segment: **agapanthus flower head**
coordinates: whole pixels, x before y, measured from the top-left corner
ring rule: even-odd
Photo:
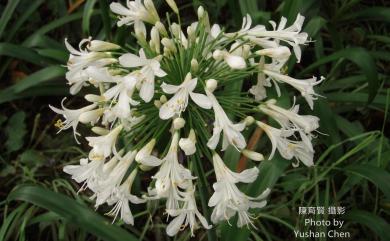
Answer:
[[[110,9],[118,18],[117,27],[128,27],[137,40],[137,46],[133,43],[121,45],[90,38],[81,40],[78,51],[65,40],[65,44],[70,53],[66,74],[71,94],[76,94],[86,85],[85,94],[86,106],[77,109],[65,107],[62,101],[62,109],[49,106],[53,111],[63,116],[66,121],[56,123],[60,130],[72,128],[75,136],[82,137],[77,128],[80,123],[90,127],[94,134],[85,138],[90,148],[88,156],[81,159],[79,164],[65,166],[63,170],[82,186],[80,190],[91,189],[96,208],[106,203],[113,208],[106,214],[120,219],[133,226],[134,222],[131,206],[158,200],[165,202],[165,213],[169,222],[166,231],[171,237],[188,226],[192,236],[198,228],[211,229],[210,221],[216,225],[220,222],[227,221],[237,214],[238,218],[237,226],[252,226],[255,213],[266,205],[270,189],[265,190],[252,197],[240,190],[242,184],[251,184],[261,175],[256,165],[265,159],[271,161],[277,150],[285,160],[295,159],[294,168],[301,162],[308,166],[314,165],[313,133],[319,128],[319,120],[316,116],[299,114],[301,105],[294,103],[291,108],[285,109],[278,99],[268,99],[267,89],[274,85],[279,96],[283,94],[277,85],[285,83],[300,94],[312,110],[318,95],[313,88],[323,80],[314,78],[298,80],[286,75],[283,70],[293,51],[298,61],[302,58],[300,46],[307,43],[308,35],[301,31],[304,17],[299,15],[290,27],[283,17],[278,25],[271,21],[271,30],[263,25],[252,26],[252,18],[248,15],[244,18],[242,28],[234,32],[227,32],[219,24],[211,24],[207,11],[202,6],[197,10],[198,21],[184,25],[179,20],[176,24],[173,18],[168,21],[161,21],[152,0],[127,0],[125,6],[117,2],[111,3]],[[197,205],[198,179],[206,176],[199,173],[201,164],[204,170],[213,169],[216,180],[212,187],[214,191],[209,197],[208,207],[204,204],[202,209],[213,208],[210,218],[200,212]],[[230,147],[252,160],[254,167],[237,172],[228,168],[221,156]],[[264,130],[272,145],[271,151],[254,149],[246,137],[249,127],[254,124]],[[132,184],[140,175],[150,182],[146,190],[132,190]],[[250,82],[253,86],[247,89],[229,90],[231,85],[241,80]],[[180,17],[179,9],[173,0],[165,1],[176,16]],[[279,126],[266,125],[266,118],[274,120]]]

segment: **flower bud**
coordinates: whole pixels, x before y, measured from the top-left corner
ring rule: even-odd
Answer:
[[[144,0],[144,4],[146,9],[152,18],[151,21],[152,24],[158,21],[159,21],[159,16],[155,7],[152,0]]]
[[[162,104],[160,100],[154,100],[154,105],[159,109],[160,108]]]
[[[167,30],[166,29],[164,25],[159,21],[158,20],[155,24],[156,29],[159,31],[160,35],[164,36],[168,36]]]
[[[95,134],[102,135],[107,135],[109,132],[109,130],[104,128],[95,126],[96,127],[94,127],[91,129],[93,133],[94,132]]]
[[[216,80],[214,79],[210,79],[206,81],[206,85],[207,91],[208,89],[211,93],[212,92],[216,89],[218,84]]]
[[[252,125],[255,121],[254,117],[250,116],[247,116],[244,121],[246,126],[248,126]]]
[[[166,48],[171,52],[175,53],[176,51],[176,47],[173,41],[173,40],[167,38],[163,38],[161,41],[161,42],[165,48]]]
[[[218,61],[222,60],[224,56],[224,52],[220,50],[215,50],[213,53],[213,58]]]
[[[167,3],[173,11],[177,14],[179,14],[179,11],[177,6],[174,0],[166,0]]]
[[[88,47],[87,45],[88,50],[98,52],[102,52],[110,50],[120,49],[121,48],[120,46],[113,43],[103,41],[99,40],[93,40],[89,42]]]
[[[88,94],[84,96],[85,99],[90,102],[100,102],[105,101],[105,100],[104,96],[101,96],[92,94]]]
[[[179,118],[174,119],[173,124],[173,128],[176,130],[178,130],[184,127],[185,124],[185,120],[184,119],[179,117]]]
[[[196,138],[195,133],[193,129],[191,129],[190,133],[188,137],[189,138],[182,138],[179,140],[179,144],[180,148],[184,151],[187,156],[194,154],[196,151],[196,145],[195,147],[196,142]]]
[[[85,124],[89,123],[93,124],[96,123],[96,122],[100,116],[104,113],[104,109],[102,108],[98,108],[100,109],[97,109],[89,111],[83,113],[79,116],[79,120],[80,122]]]
[[[165,95],[161,95],[160,98],[160,102],[163,104],[167,102],[167,97]]]
[[[240,56],[233,55],[229,54],[225,54],[224,59],[229,66],[233,69],[242,69],[246,68],[246,63],[244,59]]]
[[[196,59],[192,59],[191,62],[191,71],[194,73],[198,71],[199,66],[198,65],[198,61]]]
[[[151,32],[151,37],[150,44],[152,49],[155,49],[156,53],[160,53],[160,38],[159,33],[156,27],[152,27]]]
[[[264,156],[260,153],[256,152],[246,149],[245,148],[242,152],[243,155],[252,160],[256,161],[260,161],[264,160]]]
[[[156,139],[153,138],[152,140],[148,142],[145,146],[141,148],[139,152],[136,154],[135,159],[137,162],[141,162],[144,158],[150,156],[156,143]]]
[[[137,21],[134,23],[134,27],[135,35],[137,38],[139,40],[143,42],[146,41],[146,29],[145,24],[141,21]]]
[[[199,20],[203,18],[205,10],[204,9],[202,6],[199,6],[197,12],[198,18]]]

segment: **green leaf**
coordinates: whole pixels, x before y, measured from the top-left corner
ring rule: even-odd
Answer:
[[[11,152],[19,150],[23,146],[24,142],[24,138],[27,132],[26,127],[25,120],[26,116],[25,112],[21,111],[19,111],[12,115],[10,119],[9,118],[8,123],[5,129],[5,132],[8,138],[5,144],[7,150]]]
[[[356,222],[366,226],[369,228],[380,237],[382,241],[386,241],[390,240],[390,225],[382,218],[376,215],[366,211],[360,210],[351,210],[346,214],[344,218],[353,222]]]
[[[30,149],[23,152],[20,157],[20,162],[26,165],[31,168],[41,166],[44,162],[45,161],[45,157],[39,152],[35,150],[31,149]]]
[[[64,76],[64,75],[66,71],[64,67],[60,66],[49,66],[34,73],[25,78],[21,81],[14,85],[14,89],[15,93],[19,93],[22,91],[42,83],[53,79],[56,78]]]
[[[43,66],[47,64],[47,59],[41,56],[33,50],[32,49],[17,45],[9,43],[0,43],[0,55],[11,57],[19,59],[35,64]]]
[[[377,94],[379,87],[379,81],[376,66],[373,58],[366,49],[360,48],[346,48],[348,49],[343,49],[320,59],[316,62],[312,64],[300,73],[303,74],[308,73],[311,71],[324,64],[344,58],[349,60],[353,62],[360,67],[362,71],[365,75],[368,83],[369,95],[367,100],[369,103],[373,101],[376,94]]]
[[[385,194],[388,199],[390,199],[390,173],[385,170],[379,167],[373,166],[374,165],[362,164],[355,164],[349,166],[345,168],[345,171],[349,172],[369,180],[374,184]]]
[[[8,201],[17,200],[28,202],[53,212],[57,214],[67,221],[104,240],[111,241],[121,241],[125,240],[128,241],[137,240],[137,238],[123,229],[110,223],[109,221],[72,199],[66,196],[38,186],[30,185],[24,185],[19,187],[10,193],[7,198]]]
[[[10,2],[9,0],[5,8],[2,13],[2,15],[0,19],[0,40],[2,36],[6,26],[11,18],[11,17],[20,1],[21,0],[11,0]]]
[[[94,8],[94,6],[96,2],[96,0],[87,0],[87,1],[84,7],[82,22],[82,28],[84,35],[89,36],[90,34],[90,19],[91,19]]]
[[[109,13],[110,13],[110,9],[108,3],[108,1],[104,0],[99,0],[99,6],[101,14],[104,30],[106,36],[105,36],[107,40],[111,40],[111,23]]]
[[[350,14],[344,16],[341,20],[347,20],[354,21],[359,20],[366,21],[370,21],[370,20],[383,22],[390,23],[390,8],[384,7],[373,7],[369,8],[363,8],[363,10],[357,11],[355,11]]]

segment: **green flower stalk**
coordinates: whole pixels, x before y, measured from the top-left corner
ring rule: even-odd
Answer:
[[[300,45],[307,43],[308,34],[301,32],[304,17],[299,15],[294,23],[287,27],[285,17],[277,24],[271,21],[272,31],[261,25],[253,26],[249,14],[244,18],[242,28],[236,32],[228,33],[217,24],[211,25],[207,13],[201,6],[198,10],[198,21],[186,26],[168,19],[164,25],[151,0],[127,1],[126,7],[117,2],[110,5],[112,12],[118,15],[118,26],[132,25],[139,49],[136,53],[123,46],[90,38],[81,40],[78,51],[65,40],[66,45],[70,53],[66,74],[71,94],[76,94],[86,86],[95,87],[84,97],[89,104],[79,109],[59,109],[51,107],[53,111],[64,116],[65,120],[60,126],[62,130],[72,127],[75,135],[80,136],[76,129],[79,123],[90,125],[97,136],[85,137],[91,149],[87,158],[81,159],[79,165],[68,165],[63,170],[82,185],[81,189],[91,189],[97,207],[103,204],[113,205],[113,209],[108,214],[116,217],[120,214],[121,219],[128,224],[135,223],[128,203],[137,204],[152,200],[164,200],[166,214],[172,218],[167,228],[167,234],[173,236],[188,225],[192,233],[201,226],[207,229],[212,227],[197,207],[195,194],[197,178],[192,172],[191,155],[208,159],[214,168],[216,179],[208,205],[214,209],[210,218],[214,225],[238,214],[238,227],[253,225],[250,208],[261,208],[266,205],[269,188],[257,197],[247,196],[237,187],[237,183],[252,183],[258,178],[259,170],[255,167],[237,173],[230,170],[219,155],[231,145],[255,162],[272,158],[277,150],[288,161],[294,158],[308,166],[313,165],[314,150],[311,141],[314,132],[319,126],[317,117],[309,115],[299,115],[299,106],[294,104],[290,109],[281,108],[276,99],[267,99],[267,89],[273,85],[280,96],[278,84],[286,84],[298,90],[312,108],[317,95],[312,88],[324,79],[297,80],[284,74],[282,70],[291,55],[290,46],[299,62],[301,55]],[[271,141],[273,149],[267,158],[260,153],[246,149],[247,141],[241,131],[254,123],[263,129]],[[152,181],[141,197],[131,194],[132,184],[137,175],[149,175]],[[229,85],[241,80],[249,81],[250,77],[257,77],[257,81],[248,92],[226,91]],[[280,127],[273,127],[253,118],[256,113],[262,113],[276,120]],[[168,4],[180,19],[179,11],[175,2],[170,0]],[[234,119],[225,113],[233,113],[238,119]],[[206,127],[211,124],[212,130]]]

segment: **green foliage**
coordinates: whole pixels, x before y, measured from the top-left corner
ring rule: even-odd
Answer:
[[[272,160],[255,163],[247,162],[248,166],[259,165],[260,177],[255,183],[239,188],[251,195],[258,195],[267,187],[273,188],[268,206],[261,210],[254,210],[256,219],[254,223],[257,229],[239,229],[226,223],[216,225],[209,231],[196,231],[196,240],[294,240],[294,229],[307,230],[303,223],[305,216],[298,215],[298,206],[346,206],[346,215],[339,218],[346,220],[344,231],[351,232],[352,240],[389,240],[389,165],[390,147],[388,136],[389,75],[389,5],[380,1],[333,0],[329,1],[298,1],[229,0],[207,1],[193,0],[178,4],[182,11],[202,5],[209,11],[211,21],[223,23],[232,29],[240,28],[243,15],[252,14],[255,24],[267,24],[268,20],[286,16],[290,24],[299,12],[306,17],[305,30],[314,40],[303,51],[302,64],[291,61],[288,65],[288,72],[293,76],[305,78],[311,73],[325,76],[326,80],[317,88],[323,97],[317,101],[314,111],[321,119],[320,132],[315,140],[317,157],[313,168],[300,167],[292,168],[289,162],[277,156]],[[116,29],[106,0],[89,0],[68,14],[68,1],[59,0],[51,1],[36,0],[27,2],[14,0],[0,4],[1,13],[0,22],[0,144],[0,167],[1,199],[0,205],[2,224],[0,228],[0,240],[132,240],[136,237],[145,240],[168,240],[164,230],[163,213],[156,213],[157,202],[148,203],[146,212],[135,208],[136,223],[134,227],[120,223],[112,225],[101,216],[106,210],[94,212],[87,193],[77,195],[74,190],[78,188],[62,171],[63,165],[77,162],[85,153],[74,143],[70,134],[57,135],[53,125],[57,118],[48,108],[48,104],[58,103],[58,96],[68,95],[64,74],[68,54],[63,43],[65,36],[74,44],[83,37],[92,36],[99,39],[107,39],[125,44],[131,49],[134,44],[134,39],[126,28]],[[209,162],[208,157],[197,157],[193,168],[199,179],[198,189],[202,212],[209,217],[211,211],[207,205],[212,189],[213,176],[201,165]],[[236,168],[241,154],[232,148],[225,152],[224,159],[231,168]],[[232,78],[227,91],[240,91],[248,88],[231,76],[227,76]],[[269,142],[263,137],[255,146],[260,150],[268,150]],[[167,7],[164,1],[157,1],[158,11],[165,11]],[[190,240],[190,234],[183,232],[175,240]],[[144,190],[141,179],[136,190]],[[315,231],[326,231],[325,227],[317,227]],[[204,123],[199,121],[197,129],[202,129]],[[254,130],[247,130],[246,136],[250,137]],[[328,217],[315,216],[317,221]],[[188,15],[188,22],[196,17]],[[19,184],[26,183],[36,183],[26,186]],[[234,109],[230,114],[234,119]]]

